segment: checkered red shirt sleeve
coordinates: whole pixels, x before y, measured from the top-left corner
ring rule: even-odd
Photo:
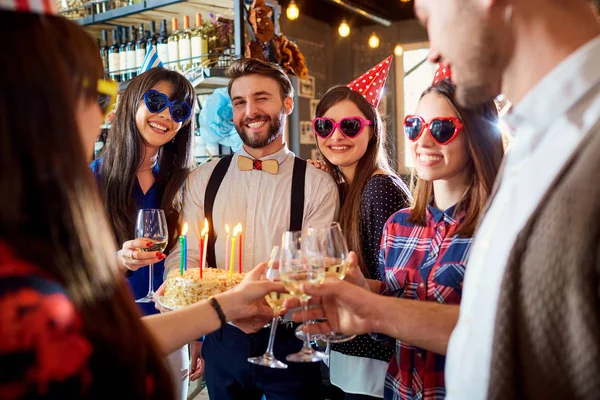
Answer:
[[[464,212],[454,217],[454,208],[442,212],[429,206],[425,226],[419,226],[407,221],[410,214],[408,209],[399,211],[389,219],[384,230],[380,255],[380,262],[385,271],[385,282],[384,295],[423,301],[433,301],[444,304],[459,304],[462,293],[462,286],[467,258],[471,245],[471,238],[458,237],[455,233],[464,219]],[[445,356],[421,349],[401,341],[396,341],[396,352],[390,363],[385,380],[385,398],[397,400],[442,400],[445,396],[444,367],[445,363]]]

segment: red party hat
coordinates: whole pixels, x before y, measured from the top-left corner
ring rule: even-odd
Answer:
[[[0,9],[5,10],[20,12],[24,12],[40,14],[49,14],[47,15],[57,14],[57,9],[55,0],[0,0]]]
[[[377,108],[381,98],[388,73],[392,63],[393,56],[390,56],[382,61],[347,85],[351,89],[363,95],[368,102]]]
[[[431,85],[432,86],[446,79],[450,80],[451,78],[451,71],[450,67],[440,63],[434,77],[433,81]]]

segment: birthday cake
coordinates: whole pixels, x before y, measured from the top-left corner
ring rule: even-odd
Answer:
[[[175,269],[170,272],[167,277],[165,290],[160,302],[170,308],[178,308],[192,304],[228,290],[236,286],[243,280],[244,273],[234,273],[230,279],[229,272],[221,269],[213,268],[205,268],[201,279],[198,268],[191,268],[186,270],[181,274],[179,269]]]

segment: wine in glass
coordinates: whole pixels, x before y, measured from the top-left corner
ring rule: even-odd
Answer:
[[[135,235],[137,240],[139,239],[152,242],[152,246],[144,248],[138,249],[145,252],[160,252],[164,251],[168,243],[168,230],[165,215],[163,209],[142,209],[138,211]],[[144,297],[136,300],[137,303],[144,303],[153,302],[154,289],[153,284],[153,264],[149,264],[148,268],[149,274],[149,289],[148,294]]]
[[[273,350],[276,331],[280,314],[284,309],[284,303],[287,298],[291,297],[289,293],[272,292],[265,296],[267,302],[272,309],[273,309],[274,315],[271,325],[270,335],[268,345],[265,354],[259,357],[248,358],[248,362],[267,367],[281,369],[286,369],[288,365],[276,359]],[[280,281],[279,264],[280,246],[274,246],[271,253],[266,274],[266,278],[270,281],[275,282]]]
[[[307,229],[307,236],[315,238],[311,243],[319,247],[314,251],[321,251],[323,258],[323,264],[326,272],[326,276],[343,280],[347,272],[349,264],[348,259],[348,250],[346,241],[340,226],[337,222],[333,222],[325,226],[314,227]],[[349,341],[355,338],[357,335],[348,335],[337,332],[331,332],[322,336],[322,339],[330,343],[339,343]]]
[[[310,246],[303,246],[301,232],[287,232],[283,234],[281,251],[280,278],[287,290],[301,301],[303,314],[303,320],[306,324],[306,313],[308,309],[308,303],[310,296],[303,292],[303,284],[319,284],[323,282],[325,278],[325,271],[323,267],[321,253],[312,251]],[[309,335],[305,335],[302,349],[297,353],[288,355],[285,360],[293,362],[315,362],[322,361],[326,356],[323,352],[318,352],[311,348],[309,339]]]

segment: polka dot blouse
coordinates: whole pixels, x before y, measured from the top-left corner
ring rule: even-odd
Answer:
[[[403,190],[398,178],[388,175],[378,174],[369,178],[363,191],[360,208],[362,249],[366,267],[371,279],[382,280],[378,264],[378,259],[383,228],[389,217],[397,211],[409,206],[409,199]],[[332,350],[348,355],[361,357],[372,358],[388,362],[393,354],[393,349],[386,346],[374,340],[368,335],[362,335],[351,341],[332,345]]]

